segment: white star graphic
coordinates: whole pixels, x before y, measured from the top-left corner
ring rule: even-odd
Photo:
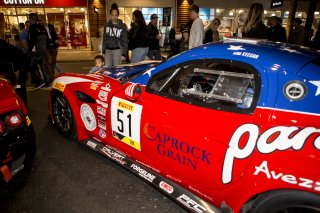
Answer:
[[[320,93],[320,81],[310,81],[308,82],[316,86],[317,86],[317,90],[315,96],[318,96]]]
[[[288,48],[284,47],[286,48],[281,48],[281,50],[287,51],[291,53],[301,53],[296,50]]]
[[[123,75],[125,72],[119,72],[114,75],[118,76]]]
[[[150,78],[151,76],[151,71],[152,71],[156,68],[152,68],[146,71],[145,72],[143,75],[148,74]]]
[[[108,71],[104,71],[103,73],[104,75],[108,75],[112,73]]]
[[[241,50],[245,50],[245,49],[241,47],[243,46],[238,46],[230,45],[231,46],[227,49],[229,50],[233,50],[237,51]]]

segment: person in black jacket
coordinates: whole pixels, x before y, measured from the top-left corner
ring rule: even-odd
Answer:
[[[46,62],[48,70],[48,72],[50,79],[50,81],[51,83],[55,75],[56,59],[57,59],[59,43],[57,35],[55,28],[52,24],[48,24],[45,19],[45,17],[42,17],[40,21],[40,24],[42,24],[46,30],[47,34],[47,41],[46,45],[47,47],[46,58]]]
[[[151,20],[149,24],[148,25],[148,30],[149,48],[148,55],[149,59],[153,60],[161,60],[161,56],[159,42],[161,35],[157,27],[158,20],[158,16],[156,14],[152,14],[150,18]]]
[[[272,41],[285,42],[286,42],[286,34],[285,30],[278,21],[278,17],[277,16],[273,16],[268,19],[268,24],[270,27],[268,29],[268,39]]]
[[[148,46],[148,38],[147,40],[148,32],[147,25],[146,25],[142,12],[139,10],[135,10],[133,13],[132,19],[133,21],[131,25],[131,29],[129,31],[128,36],[129,42],[129,46],[132,51],[131,63],[136,63],[140,61],[143,61],[147,55],[149,47]]]
[[[264,12],[263,5],[259,3],[253,3],[250,8],[247,18],[242,29],[242,37],[250,38],[267,39],[268,36],[267,31],[267,27],[263,24],[262,20]]]
[[[108,67],[116,66],[122,63],[121,62],[121,61],[125,61],[127,56],[128,48],[127,28],[126,24],[121,21],[123,20],[118,19],[119,15],[119,11],[118,7],[116,3],[113,3],[110,10],[111,20],[107,21],[104,28],[102,48],[102,53],[105,54],[105,66]]]
[[[0,67],[1,71],[3,71],[2,66],[6,65],[11,63],[13,66],[13,70],[9,70],[3,69],[7,72],[11,72],[13,71],[15,75],[15,79],[14,80],[17,85],[16,90],[17,94],[18,94],[27,106],[26,80],[27,76],[27,70],[28,64],[26,55],[23,51],[1,39],[0,40]],[[8,73],[9,75],[13,73]]]
[[[28,40],[27,38],[28,44],[28,54],[30,58],[30,62],[31,74],[32,78],[31,81],[36,84],[35,89],[39,89],[41,87],[46,86],[44,87],[49,87],[50,83],[50,79],[47,67],[46,61],[45,61],[47,49],[47,35],[48,37],[46,30],[42,24],[36,23],[38,22],[38,18],[37,14],[31,13],[30,13],[29,17],[31,25],[30,26]],[[42,80],[41,75],[37,72],[41,71],[43,75],[44,79],[45,80]],[[39,71],[38,66],[40,66],[40,70]]]

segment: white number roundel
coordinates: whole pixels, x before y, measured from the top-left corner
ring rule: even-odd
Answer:
[[[97,125],[95,116],[93,111],[89,105],[87,104],[82,104],[80,108],[80,115],[83,122],[87,130],[91,131],[95,130]]]

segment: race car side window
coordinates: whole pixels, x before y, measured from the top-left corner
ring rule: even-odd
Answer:
[[[250,65],[240,62],[220,59],[218,60],[203,60],[191,61],[172,67],[153,76],[150,80],[145,90],[152,93],[179,101],[199,106],[220,110],[251,114],[255,110],[259,97],[261,86],[261,80],[258,71]]]

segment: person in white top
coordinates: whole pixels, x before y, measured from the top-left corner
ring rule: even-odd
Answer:
[[[189,14],[192,21],[193,21],[190,33],[189,44],[189,49],[199,46],[203,44],[204,34],[204,27],[202,19],[199,16],[199,6],[195,5],[192,5],[189,10]]]

